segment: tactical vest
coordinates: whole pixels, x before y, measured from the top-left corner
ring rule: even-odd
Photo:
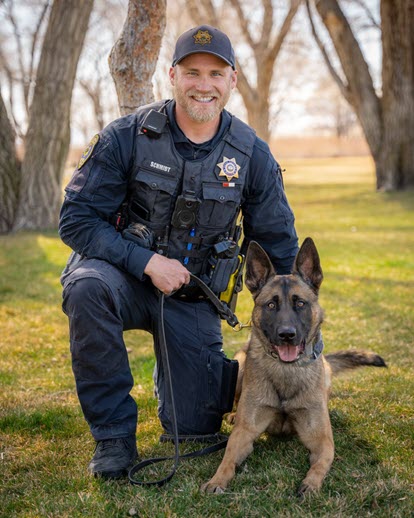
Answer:
[[[155,237],[153,249],[185,264],[190,272],[208,281],[212,249],[215,244],[233,239],[237,219],[242,201],[244,186],[255,140],[255,132],[248,126],[233,116],[229,127],[216,147],[204,158],[191,161],[183,159],[176,150],[167,124],[159,138],[151,138],[140,129],[145,118],[150,109],[161,110],[166,103],[159,102],[139,109],[137,113],[139,129],[135,140],[134,163],[130,178],[128,204],[129,223],[134,222],[143,224],[152,231]]]

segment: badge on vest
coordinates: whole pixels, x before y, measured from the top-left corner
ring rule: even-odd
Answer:
[[[219,177],[225,176],[229,182],[233,178],[237,178],[239,177],[238,173],[241,167],[236,163],[235,157],[230,159],[224,156],[223,158],[223,162],[216,164],[220,169]]]
[[[94,149],[99,140],[99,134],[96,134],[92,139],[87,147],[84,151],[80,159],[78,164],[77,169],[80,169],[86,162],[90,157],[91,156]]]

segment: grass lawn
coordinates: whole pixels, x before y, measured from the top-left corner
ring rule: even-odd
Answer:
[[[300,241],[311,235],[319,250],[325,277],[321,290],[321,303],[325,310],[324,338],[327,351],[358,347],[377,351],[388,362],[388,369],[363,369],[335,380],[330,407],[336,450],[334,463],[320,493],[303,501],[296,500],[295,493],[308,468],[308,453],[298,440],[282,441],[264,436],[257,442],[254,452],[241,467],[229,488],[223,495],[202,495],[198,487],[213,474],[222,457],[222,451],[205,458],[183,461],[172,481],[163,488],[136,488],[124,481],[107,483],[88,477],[86,470],[94,445],[77,400],[70,364],[67,322],[60,308],[61,292],[58,277],[70,252],[55,233],[26,233],[0,237],[0,517],[8,517],[223,517],[332,517],[408,517],[414,514],[414,379],[413,375],[414,269],[414,192],[388,194],[375,192],[373,166],[368,158],[285,160],[285,187],[295,213]],[[161,429],[156,416],[156,402],[153,397],[151,375],[154,361],[150,337],[143,332],[131,331],[126,336],[135,383],[133,394],[139,405],[138,447],[143,458],[172,452],[172,447],[157,443]],[[247,339],[248,331],[235,333],[224,324],[225,350],[229,356]],[[244,289],[237,311],[240,320],[247,321],[252,306],[249,293]]]

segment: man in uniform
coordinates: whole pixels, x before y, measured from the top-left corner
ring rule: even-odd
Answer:
[[[215,27],[203,25],[184,32],[177,41],[169,75],[175,98],[139,108],[136,112],[116,120],[92,139],[66,189],[59,227],[62,240],[74,250],[62,275],[64,312],[69,316],[72,363],[79,400],[97,447],[88,469],[95,475],[111,478],[122,477],[137,457],[136,438],[137,406],[130,394],[133,382],[123,337],[123,330],[142,329],[153,334],[157,364],[155,380],[159,403],[158,414],[167,437],[172,434],[172,417],[157,338],[158,290],[167,295],[164,307],[165,330],[177,415],[178,430],[182,438],[207,439],[219,431],[227,403],[223,399],[228,383],[222,346],[221,321],[216,309],[190,280],[190,273],[203,280],[218,295],[225,290],[237,262],[238,218],[241,211],[245,240],[256,240],[268,253],[279,274],[290,273],[297,250],[297,240],[293,216],[284,192],[281,171],[267,144],[257,137],[252,129],[224,109],[237,80],[234,52],[229,38]]]

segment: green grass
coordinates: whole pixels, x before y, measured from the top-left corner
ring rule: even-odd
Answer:
[[[202,495],[198,487],[211,476],[219,464],[222,453],[183,462],[171,483],[161,489],[132,487],[126,481],[106,483],[90,478],[85,471],[94,446],[78,404],[70,365],[67,322],[61,310],[59,276],[69,252],[55,234],[26,233],[0,237],[0,517],[118,517],[128,516],[151,517],[304,517],[413,516],[414,502],[414,415],[413,338],[414,304],[414,192],[388,194],[375,192],[372,165],[368,159],[347,159],[286,161],[285,186],[295,212],[300,240],[312,235],[320,252],[325,277],[321,292],[321,303],[325,310],[324,338],[327,352],[352,347],[366,348],[380,353],[388,362],[388,369],[364,369],[335,380],[330,406],[336,449],[334,464],[320,493],[301,502],[296,499],[295,491],[308,469],[308,453],[298,440],[280,441],[264,436],[257,442],[255,450],[239,470],[228,491],[222,495]],[[161,429],[156,416],[156,403],[152,395],[153,354],[150,337],[137,331],[125,334],[136,384],[132,392],[139,405],[138,447],[143,458],[173,451],[157,442]],[[226,352],[230,355],[246,340],[248,332],[235,333],[225,325],[224,330]],[[252,307],[249,295],[245,290],[239,302],[238,317],[245,322]]]

